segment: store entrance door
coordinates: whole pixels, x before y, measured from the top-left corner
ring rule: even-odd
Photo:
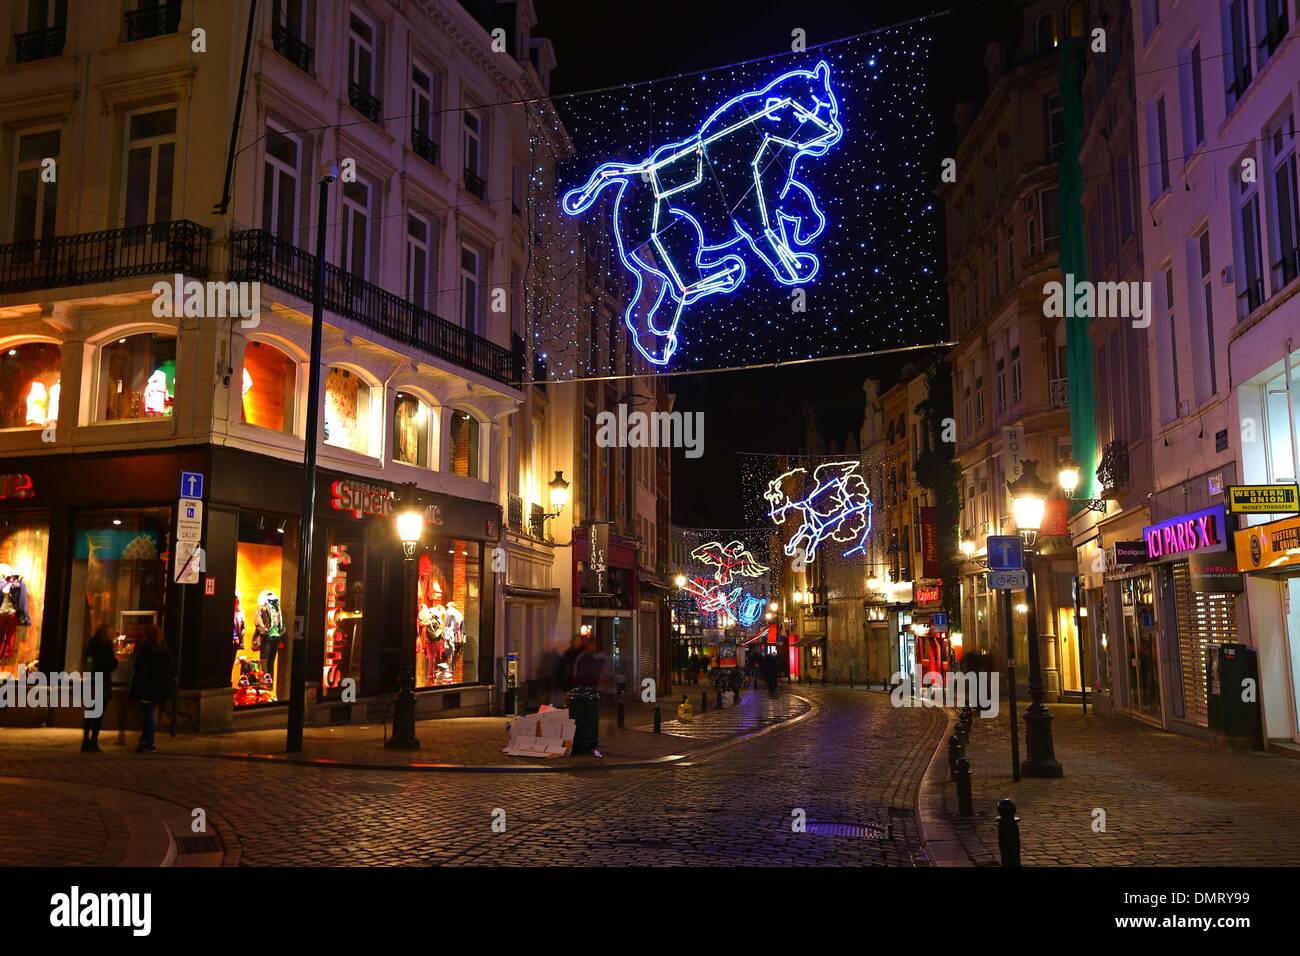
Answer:
[[[605,693],[615,693],[620,685],[630,688],[631,671],[634,665],[634,641],[633,620],[631,616],[604,613],[583,615],[583,622],[596,637],[598,650],[605,658],[605,670],[601,683],[601,691]]]
[[[1293,727],[1293,740],[1300,743],[1300,576],[1293,576],[1285,580],[1283,594],[1285,618],[1287,627],[1290,669]]]
[[[1162,711],[1152,584],[1150,576],[1125,579],[1120,583],[1123,614],[1125,650],[1128,675],[1129,705],[1134,715],[1162,724]]]

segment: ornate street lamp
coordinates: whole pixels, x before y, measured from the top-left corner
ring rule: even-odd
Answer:
[[[414,483],[405,483],[399,492],[394,510],[397,535],[402,545],[404,577],[403,614],[399,684],[394,704],[393,734],[386,744],[389,748],[411,750],[418,749],[420,745],[415,733],[415,642],[409,626],[416,622],[415,599],[416,574],[415,559],[416,549],[424,531],[424,509]]]
[[[1076,498],[1076,493],[1080,484],[1080,465],[1071,456],[1062,463],[1058,471],[1058,483],[1069,499],[1078,501],[1091,510],[1104,514],[1107,510],[1107,503],[1104,499]]]
[[[1021,774],[1031,777],[1062,777],[1063,767],[1055,758],[1051,726],[1052,716],[1043,702],[1044,689],[1038,640],[1034,558],[1034,550],[1051,486],[1037,475],[1037,461],[1023,460],[1021,477],[1008,484],[1016,526],[1024,541],[1024,568],[1026,573],[1027,637],[1029,659],[1031,703],[1025,714],[1025,720],[1028,755],[1021,765]]]
[[[961,552],[966,559],[971,559],[975,553],[976,547],[975,541],[969,537],[964,537],[960,543],[959,547]]]
[[[562,470],[556,470],[555,476],[548,484],[550,495],[550,503],[554,511],[545,515],[546,519],[557,517],[568,503],[570,483],[564,479]]]
[[[685,588],[688,579],[684,573],[678,573],[674,579],[674,585],[679,589]]]

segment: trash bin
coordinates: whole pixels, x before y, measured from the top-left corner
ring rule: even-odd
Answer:
[[[1255,651],[1241,643],[1227,642],[1209,650],[1207,664],[1207,721],[1210,728],[1230,735],[1250,737],[1255,750],[1264,750],[1258,700],[1258,681],[1257,658]],[[1246,693],[1249,686],[1254,693]]]
[[[575,722],[573,749],[574,754],[586,753],[596,749],[599,743],[599,692],[593,687],[578,687],[570,690],[566,696],[566,703],[571,717]]]

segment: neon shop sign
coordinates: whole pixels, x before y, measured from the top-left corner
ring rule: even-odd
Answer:
[[[28,499],[34,497],[34,486],[29,474],[0,474],[0,500],[11,499]]]
[[[1225,510],[1221,504],[1213,507],[1181,516],[1144,529],[1144,536],[1151,559],[1201,551],[1222,550],[1225,546],[1224,530]]]
[[[394,491],[384,486],[352,479],[338,479],[331,484],[331,506],[335,511],[348,512],[358,519],[375,516],[387,516],[391,514],[396,495]],[[438,526],[443,524],[441,506],[432,503],[425,510],[425,521]]]

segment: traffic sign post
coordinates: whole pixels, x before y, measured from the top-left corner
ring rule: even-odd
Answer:
[[[1021,779],[1017,703],[1015,673],[1015,642],[1010,589],[1003,589],[1001,595],[1001,604],[1006,634],[1008,670],[1008,691],[1010,707],[1010,729],[1013,781],[1018,783]]]
[[[1012,571],[1024,569],[1024,548],[1023,539],[1018,535],[1006,535],[1004,536],[988,536],[986,540],[986,548],[988,567],[991,571]]]
[[[204,497],[204,477],[203,473],[187,472],[181,472],[179,498],[200,499]]]

